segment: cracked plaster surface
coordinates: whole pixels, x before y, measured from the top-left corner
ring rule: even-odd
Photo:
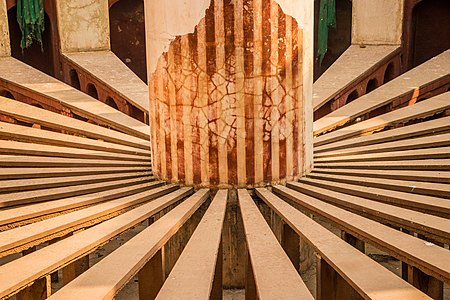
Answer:
[[[151,126],[156,126],[157,144],[166,143],[166,157],[173,155],[173,139],[167,144],[167,137],[176,134],[176,142],[177,146],[186,140],[185,132],[191,133],[192,143],[202,148],[207,147],[210,152],[225,146],[229,157],[234,157],[238,138],[248,141],[259,141],[264,144],[267,152],[267,144],[276,143],[285,143],[287,138],[296,142],[294,152],[298,147],[298,129],[302,115],[301,107],[302,75],[302,40],[299,48],[299,36],[301,32],[296,21],[289,16],[273,1],[261,2],[263,16],[257,17],[249,6],[253,6],[253,0],[240,1],[244,4],[243,22],[244,26],[241,39],[235,35],[234,20],[235,16],[230,17],[230,12],[235,14],[234,1],[224,0],[223,30],[218,30],[218,26],[207,24],[214,18],[217,23],[217,15],[212,4],[206,12],[206,16],[199,21],[193,33],[176,36],[165,53],[159,57],[156,69],[150,80],[150,99],[157,112]],[[266,17],[262,24],[262,41],[255,37],[254,24],[260,17]],[[207,161],[201,158],[192,160],[201,163],[211,163],[210,156]],[[205,131],[208,136],[207,143],[198,136]],[[269,167],[270,154],[265,161],[265,170]],[[291,24],[288,36],[285,24]],[[276,17],[266,19],[275,11]],[[260,135],[254,135],[255,129],[259,131]],[[248,124],[254,128],[249,131]],[[161,128],[165,135],[161,137]],[[259,152],[264,149],[254,149]],[[175,129],[171,122],[176,124]]]
[[[204,16],[206,11],[211,4],[211,0],[173,0],[169,1],[149,0],[145,4],[149,17],[146,18],[148,41],[148,66],[149,74],[153,73],[156,68],[158,59],[162,53],[167,52],[170,44],[177,36],[193,33],[196,26]],[[301,0],[276,0],[285,13],[295,19],[299,24],[302,29],[304,21],[309,19],[305,17],[305,10]],[[230,0],[232,4],[238,0]]]

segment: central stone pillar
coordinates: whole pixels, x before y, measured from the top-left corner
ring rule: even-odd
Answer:
[[[147,54],[149,81],[153,171],[159,178],[188,185],[228,187],[255,187],[299,178],[311,167],[312,135],[312,33],[312,1],[237,0],[185,1],[168,1],[146,0]]]

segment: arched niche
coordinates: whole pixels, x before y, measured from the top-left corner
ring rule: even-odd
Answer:
[[[390,62],[386,68],[384,75],[383,84],[384,84],[392,80],[395,76],[394,63]]]
[[[17,0],[7,0],[8,18],[9,31],[10,35],[11,55],[15,58],[51,76],[60,77],[59,54],[59,39],[57,29],[55,5],[54,1],[50,0],[44,0],[44,18],[45,30],[42,39],[43,43],[42,47],[37,41],[34,41],[31,47],[22,50],[20,43],[22,36],[19,25],[17,21]]]
[[[110,19],[110,27],[111,49],[134,73],[144,81],[147,82],[146,56],[145,33],[144,2],[143,0],[109,0],[110,8],[109,13]]]
[[[314,21],[314,53],[315,57],[314,66],[314,78],[315,80],[327,70],[351,44],[352,18],[352,2],[349,0],[336,0],[336,27],[329,30],[328,45],[328,50],[321,65],[316,58],[317,53],[318,37],[319,10],[320,6],[320,0],[314,0],[314,7],[315,12]]]
[[[410,46],[412,67],[414,67],[426,61],[450,48],[450,1],[446,0],[424,0],[417,3],[414,7],[412,13],[412,31],[411,36],[412,42]]]
[[[105,100],[105,104],[106,104],[111,107],[115,109],[119,110],[118,106],[112,97],[107,97],[106,102]]]
[[[0,96],[11,99],[15,100],[15,98],[12,93],[7,90],[0,90]]]
[[[346,103],[347,104],[348,104],[357,99],[358,97],[359,99],[359,95],[357,91],[358,90],[354,90],[352,93],[351,92],[347,98]]]
[[[81,89],[81,86],[78,73],[77,72],[75,69],[71,69],[69,73],[70,81],[70,85],[75,88],[79,90]]]
[[[374,90],[378,87],[378,80],[375,78],[371,79],[370,79],[367,84],[366,90],[366,94],[369,93]]]
[[[90,96],[98,100],[99,99],[98,94],[98,92],[94,84],[90,83],[87,85],[87,89],[86,93]]]

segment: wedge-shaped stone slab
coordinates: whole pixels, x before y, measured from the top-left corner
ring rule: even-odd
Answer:
[[[216,265],[223,263],[216,260],[222,259],[220,244],[228,194],[226,190],[219,190],[213,200],[180,256],[161,289],[156,298],[160,300],[183,299],[210,299],[216,270]],[[219,286],[222,287],[222,281]]]
[[[201,189],[143,231],[96,264],[77,278],[61,289],[49,298],[50,300],[61,299],[67,300],[76,299],[112,299],[126,283],[138,273],[144,266],[194,213],[206,200],[209,196],[209,189]]]
[[[0,297],[6,297],[18,291],[37,279],[49,274],[74,261],[88,254],[104,243],[130,228],[147,219],[167,207],[179,201],[193,192],[192,188],[182,188],[180,189],[134,209],[121,215],[90,228],[76,234],[11,262],[0,267]]]
[[[245,232],[250,261],[254,276],[258,298],[259,299],[314,299],[289,258],[281,246],[251,197],[246,190],[238,190],[239,204],[241,209]]]
[[[257,191],[258,196],[262,198],[300,237],[306,240],[324,260],[362,296],[367,299],[432,299],[409,284],[402,279],[379,264],[305,215],[278,197],[267,190],[259,188]]]

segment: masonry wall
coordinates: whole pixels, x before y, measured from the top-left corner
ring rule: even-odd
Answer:
[[[8,20],[6,2],[5,0],[0,0],[0,57],[3,56],[8,56],[11,54],[9,36]]]
[[[400,45],[402,36],[402,30],[403,12],[404,0],[378,0],[374,1],[360,0],[353,0],[352,44],[375,44],[396,45]]]
[[[58,17],[58,24],[60,36],[60,42],[61,52],[74,52],[90,50],[108,50],[110,47],[110,40],[108,0],[99,0],[95,1],[89,0],[56,0]]]

